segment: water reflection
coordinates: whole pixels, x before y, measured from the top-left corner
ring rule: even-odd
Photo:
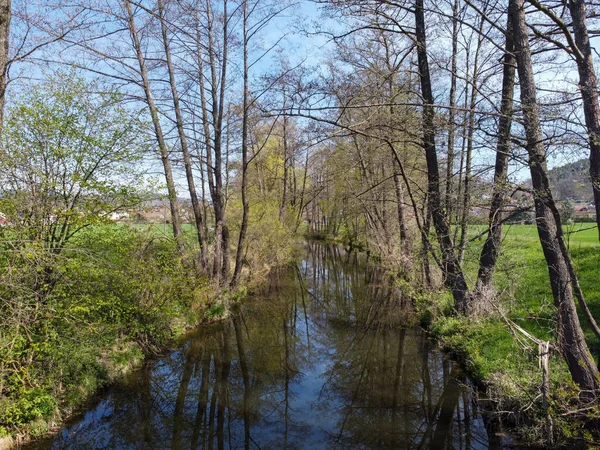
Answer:
[[[502,438],[492,426],[486,428],[478,413],[477,404],[457,368],[435,351],[421,330],[400,327],[411,307],[384,275],[354,253],[347,253],[338,247],[306,243],[306,256],[297,266],[275,274],[265,292],[252,298],[227,322],[203,328],[177,351],[165,358],[148,364],[126,383],[111,390],[100,403],[50,441],[40,444],[34,448],[139,449],[206,449],[245,448],[278,449],[333,448],[371,449],[401,448],[470,449],[502,447]]]

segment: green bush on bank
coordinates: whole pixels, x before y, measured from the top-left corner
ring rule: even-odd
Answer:
[[[9,432],[29,425],[31,432],[39,419],[57,420],[62,412],[75,407],[134,363],[139,362],[145,352],[160,348],[172,337],[171,324],[174,318],[182,316],[197,308],[204,287],[196,279],[189,279],[171,240],[158,237],[149,230],[141,230],[127,226],[107,224],[86,228],[76,235],[59,255],[23,242],[19,244],[19,252],[2,252],[0,263],[0,296],[1,302],[0,347],[0,426]],[[5,250],[16,247],[14,241],[4,240],[1,244]]]

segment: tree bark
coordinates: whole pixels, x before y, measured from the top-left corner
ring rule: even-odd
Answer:
[[[502,234],[502,210],[507,192],[507,176],[511,139],[516,62],[513,53],[514,49],[513,42],[513,29],[509,14],[507,22],[500,114],[498,129],[498,138],[495,164],[493,189],[488,224],[488,234],[480,255],[478,276],[473,295],[473,305],[477,304],[483,294],[490,291],[493,274],[500,251]]]
[[[181,147],[186,175],[195,221],[200,252],[200,262],[202,269],[206,270],[208,266],[208,256],[206,244],[206,237],[205,233],[204,220],[200,203],[198,199],[189,149],[184,127],[184,121],[180,105],[180,100],[177,88],[168,37],[168,31],[164,15],[165,11],[164,4],[164,0],[157,0],[163,45],[165,54],[173,103],[176,119],[176,125]]]
[[[184,244],[179,208],[171,164],[168,151],[157,110],[152,94],[144,56],[135,22],[130,0],[124,0],[124,5],[127,15],[127,21],[130,34],[135,51],[138,63],[147,105],[150,113],[160,153],[166,180],[169,202],[170,206],[172,227],[178,250],[183,257],[187,254]]]
[[[529,164],[533,187],[536,220],[539,237],[548,267],[553,295],[558,314],[557,327],[559,347],[565,358],[573,379],[588,396],[600,387],[600,375],[587,346],[577,313],[572,291],[573,287],[565,257],[561,249],[565,245],[559,216],[552,194],[548,177],[545,152],[536,96],[536,90],[525,18],[524,0],[510,0],[509,9],[514,30],[514,46],[520,83],[521,99],[529,160]]]
[[[428,188],[428,198],[431,216],[442,254],[443,268],[445,282],[448,288],[452,291],[455,310],[460,313],[467,313],[467,284],[453,247],[448,221],[441,203],[440,182],[438,162],[435,141],[435,114],[434,105],[426,44],[426,39],[423,0],[416,0],[415,9],[415,23],[418,64],[420,76],[421,92],[423,99],[423,115],[422,119],[423,135],[423,143],[427,164]]]

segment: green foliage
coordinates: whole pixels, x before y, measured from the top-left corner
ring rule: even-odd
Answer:
[[[0,210],[21,236],[51,248],[62,248],[75,233],[83,227],[107,221],[112,212],[137,204],[140,200],[144,174],[139,163],[146,151],[142,138],[146,125],[136,118],[136,114],[121,105],[119,95],[112,93],[103,93],[100,86],[86,81],[75,72],[57,74],[22,94],[8,111],[3,133],[3,149],[0,153]]]
[[[225,307],[222,303],[218,303],[212,305],[206,310],[205,315],[207,319],[211,320],[221,318],[225,313]]]
[[[17,425],[24,424],[39,418],[48,416],[54,409],[57,405],[56,400],[48,393],[42,389],[38,388],[29,389],[23,388],[18,391],[16,401],[10,403],[4,408],[0,414],[0,422],[7,425]]]
[[[174,318],[185,314],[192,309],[202,286],[189,278],[172,241],[157,237],[153,232],[115,224],[87,227],[75,236],[56,258],[44,259],[48,252],[45,248],[30,248],[21,260],[15,257],[10,260],[26,272],[37,273],[37,269],[27,265],[40,259],[52,262],[53,273],[60,274],[50,290],[46,290],[42,302],[31,287],[32,277],[14,279],[10,266],[2,265],[1,279],[0,290],[2,322],[0,329],[2,367],[0,385],[4,399],[0,407],[0,425],[9,428],[22,425],[40,418],[46,418],[58,404],[72,406],[80,404],[99,388],[142,358],[141,349],[153,350],[171,338],[171,323]],[[21,308],[20,314],[14,314],[15,308]]]
[[[498,402],[498,409],[518,413],[521,421],[528,424],[518,430],[528,442],[544,443],[545,431],[545,413],[540,405],[539,391],[541,372],[538,367],[537,346],[526,340],[517,340],[500,317],[481,319],[453,317],[443,314],[446,294],[421,299],[417,304],[424,322],[429,326],[432,335],[466,367],[472,377],[488,385],[488,396]],[[535,225],[513,225],[505,227],[505,237],[494,281],[499,297],[494,300],[514,322],[540,339],[554,341],[556,311],[552,301],[548,272]],[[574,386],[564,360],[556,354],[550,362],[551,394],[550,404],[556,440],[559,444],[569,445],[575,440],[586,440],[584,423],[594,419],[599,411],[592,409],[582,414],[561,415],[576,408],[573,401],[578,395],[578,388]],[[588,305],[594,316],[600,315],[600,293],[597,282],[598,268],[600,264],[596,227],[582,224],[565,226],[565,233]],[[472,243],[466,254],[464,267],[471,280],[476,277],[480,247],[483,243],[483,237]],[[580,321],[591,349],[597,356],[600,346],[582,315]],[[472,227],[471,233],[478,234],[482,228]]]

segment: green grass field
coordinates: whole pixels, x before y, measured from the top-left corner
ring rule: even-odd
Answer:
[[[554,319],[553,299],[550,288],[548,271],[535,225],[511,225],[505,227],[502,251],[495,277],[495,287],[501,293],[506,307],[514,319],[522,322],[522,326],[534,332],[541,337],[547,336],[549,328],[547,322]],[[591,310],[595,317],[600,317],[600,246],[596,227],[587,222],[564,226],[565,234],[584,294]],[[472,281],[476,278],[479,253],[486,237],[482,237],[472,242],[468,253],[465,257],[467,272]],[[582,317],[582,324],[595,354],[599,345]],[[474,236],[481,232],[484,228],[474,226],[470,234]]]

